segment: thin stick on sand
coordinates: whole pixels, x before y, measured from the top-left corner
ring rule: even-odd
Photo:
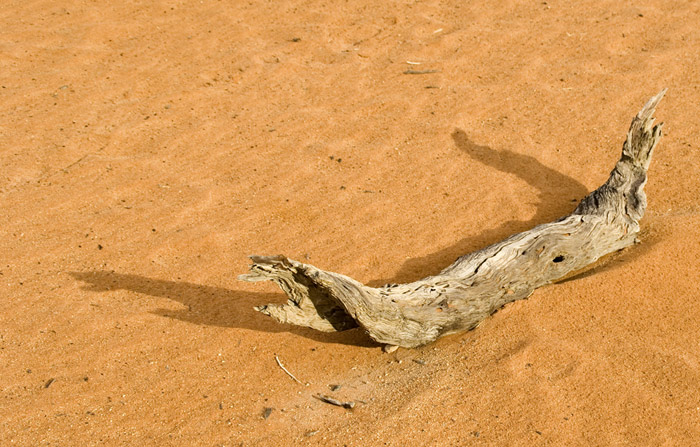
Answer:
[[[298,379],[289,371],[285,368],[279,359],[277,355],[275,355],[275,359],[280,368],[290,377],[295,381],[303,385],[303,383]]]

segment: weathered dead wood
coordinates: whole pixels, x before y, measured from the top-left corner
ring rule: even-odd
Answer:
[[[375,340],[382,343],[410,348],[429,343],[444,335],[470,329],[506,303],[528,297],[536,288],[561,278],[594,262],[600,257],[633,244],[639,231],[639,220],[646,209],[646,198],[643,190],[652,153],[661,136],[661,124],[653,126],[652,114],[664,94],[665,89],[648,102],[632,121],[620,158],[606,183],[586,197],[570,215],[551,223],[544,224],[462,257],[438,274],[409,284],[388,285],[378,288],[368,287],[346,276],[330,272],[280,256],[251,256],[253,263],[248,274],[238,277],[246,281],[275,281],[290,298],[285,305],[269,304],[255,309],[281,322],[310,327],[322,331],[340,331],[360,325]]]

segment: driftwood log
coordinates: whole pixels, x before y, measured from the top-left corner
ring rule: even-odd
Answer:
[[[255,309],[281,322],[304,326],[323,331],[340,331],[360,326],[375,340],[388,345],[410,348],[429,343],[444,335],[471,329],[506,303],[529,297],[535,289],[583,268],[605,255],[634,244],[639,230],[639,221],[646,209],[646,197],[643,190],[652,153],[661,136],[661,124],[653,126],[652,114],[664,94],[664,90],[649,100],[632,121],[620,158],[606,183],[582,200],[573,213],[554,222],[540,225],[528,231],[513,235],[503,241],[461,257],[437,275],[407,284],[391,284],[377,288],[369,287],[347,276],[330,272],[281,256],[250,256],[253,262],[248,273],[238,278],[247,281],[275,281],[288,296],[286,305],[269,304]]]

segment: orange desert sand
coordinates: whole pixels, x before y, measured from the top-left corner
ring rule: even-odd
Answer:
[[[0,400],[0,446],[262,446],[693,445],[700,437],[700,3],[688,1],[490,1],[323,2],[313,1],[10,1],[0,8]],[[248,254],[280,254],[375,285],[411,281],[440,271],[459,256],[571,212],[582,197],[605,181],[618,158],[630,121],[646,101],[666,86],[669,90],[655,114],[666,126],[649,171],[648,206],[639,245],[612,256],[584,274],[537,290],[529,299],[508,305],[474,329],[417,349],[386,353],[360,330],[329,334],[278,324],[252,307],[287,299],[273,283],[241,283],[236,277],[248,270]],[[314,398],[318,393],[356,404],[353,410],[337,407]]]

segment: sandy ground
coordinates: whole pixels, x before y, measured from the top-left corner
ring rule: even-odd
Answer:
[[[496,1],[320,2],[311,0],[253,1],[10,1],[0,7],[0,440],[0,445],[45,446],[133,445],[236,446],[690,445],[700,439],[700,162],[700,4],[690,1]],[[359,329],[331,335],[280,325],[252,310],[255,305],[286,300],[274,285],[241,283],[235,277],[247,271],[247,254],[282,254],[374,284],[414,280],[439,271],[460,255],[570,212],[581,198],[605,180],[619,154],[630,120],[648,98],[665,86],[670,90],[656,113],[666,130],[650,169],[641,245],[616,255],[585,275],[537,290],[530,299],[506,306],[476,329],[418,349],[386,354]],[[317,392],[358,403],[354,410],[334,407],[313,398]],[[276,364],[275,356],[303,383],[296,383]]]

